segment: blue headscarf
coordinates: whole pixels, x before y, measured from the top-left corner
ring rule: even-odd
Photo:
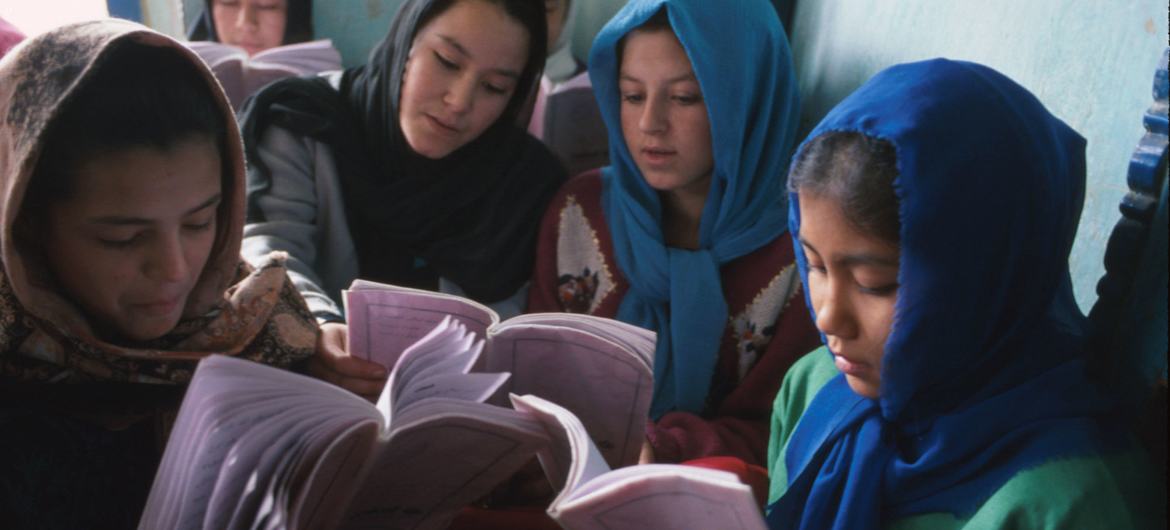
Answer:
[[[611,165],[602,170],[602,206],[611,231],[618,266],[632,286],[620,305],[617,319],[659,332],[654,365],[655,388],[650,414],[655,418],[672,410],[703,412],[728,314],[720,278],[720,266],[765,245],[785,231],[783,189],[798,112],[798,98],[788,42],[772,6],[764,0],[713,2],[709,0],[632,0],[598,34],[590,55],[590,76],[609,135]],[[664,8],[672,26],[690,60],[706,104],[711,127],[714,173],[701,219],[698,251],[666,247],[661,224],[662,209],[657,192],[644,181],[621,134],[617,46],[622,38]]]
[[[893,328],[886,342],[879,399],[868,399],[851,392],[842,374],[831,380],[811,402],[786,448],[789,490],[768,509],[771,528],[876,528],[891,520],[920,513],[947,512],[965,519],[1017,472],[1055,458],[1102,453],[1123,447],[1122,429],[1109,429],[1100,418],[1109,406],[1084,373],[1086,320],[1073,299],[1068,261],[1085,194],[1085,139],[1046,110],[1033,95],[1003,75],[982,65],[938,59],[892,67],[875,76],[830,112],[808,138],[832,131],[854,131],[891,142],[896,148],[899,175],[895,182],[901,226],[899,283]],[[789,225],[795,240],[801,227],[798,195],[790,195]],[[800,244],[796,244],[797,265],[807,286],[807,261]]]

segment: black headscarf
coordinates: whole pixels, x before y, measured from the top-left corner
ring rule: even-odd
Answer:
[[[287,0],[286,23],[284,35],[281,44],[284,45],[309,41],[313,38],[311,10],[312,0]],[[212,4],[215,0],[205,0],[205,6],[199,17],[197,17],[188,30],[188,40],[195,41],[220,41],[214,23],[212,12]]]
[[[502,0],[503,7],[529,30],[529,52],[517,88],[501,117],[476,139],[443,158],[433,161],[415,153],[406,141],[398,121],[398,106],[403,72],[416,31],[457,0],[407,0],[398,11],[386,38],[372,51],[367,64],[344,71],[339,90],[335,90],[322,78],[290,78],[268,86],[244,104],[241,121],[249,163],[249,223],[265,220],[254,199],[269,186],[271,176],[259,161],[256,149],[267,125],[277,125],[329,145],[334,153],[362,278],[417,285],[415,257],[426,261],[432,283],[439,275],[454,282],[473,298],[488,303],[507,298],[530,278],[538,224],[548,202],[566,174],[551,152],[514,123],[538,84],[545,57],[546,31],[543,4],[536,0]]]

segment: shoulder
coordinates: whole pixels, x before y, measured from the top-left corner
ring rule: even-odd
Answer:
[[[561,187],[557,195],[558,200],[570,199],[574,202],[590,209],[600,212],[601,208],[601,194],[602,190],[601,169],[593,169],[579,174],[567,180]]]
[[[1019,472],[993,494],[969,519],[959,520],[948,514],[929,514],[907,518],[892,524],[891,528],[901,530],[960,528],[965,529],[990,528],[1126,528],[1138,529],[1164,527],[1165,493],[1164,479],[1151,472],[1148,460],[1140,449],[1108,456],[1092,456],[1054,460]]]
[[[822,346],[806,354],[797,361],[793,365],[785,375],[783,382],[774,402],[773,415],[781,415],[792,420],[799,418],[823,386],[839,373],[834,365],[826,347]],[[779,433],[785,440],[790,435],[795,426],[795,420],[788,427],[787,432]]]
[[[820,390],[838,373],[825,347],[821,346],[800,358],[786,373],[773,405],[769,445],[768,468],[771,483],[769,493],[770,502],[775,501],[786,489],[788,484],[785,457],[788,441],[808,406]]]
[[[572,230],[573,226],[582,223],[591,230],[596,226],[604,223],[604,217],[601,206],[601,177],[600,170],[591,170],[568,179],[558,190],[551,201],[544,222],[546,224],[557,224],[558,232],[563,232],[567,229]],[[579,220],[566,226],[566,217],[572,217]]]

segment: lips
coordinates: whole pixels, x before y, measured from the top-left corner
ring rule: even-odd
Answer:
[[[426,118],[438,132],[451,135],[459,133],[459,129],[455,123],[443,121],[441,119],[429,114],[423,114]]]
[[[834,364],[838,370],[847,375],[859,376],[870,372],[873,368],[867,363],[856,360],[852,360],[840,355],[834,354]]]
[[[671,158],[677,154],[677,151],[669,149],[657,147],[645,147],[641,149],[642,158],[652,165],[659,165],[668,162]]]
[[[137,311],[146,315],[163,316],[171,314],[177,309],[182,297],[177,296],[166,299],[157,299],[144,302],[131,304],[131,307]]]

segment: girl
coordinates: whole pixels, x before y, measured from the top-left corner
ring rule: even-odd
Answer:
[[[328,78],[286,80],[267,87],[245,108],[242,127],[250,154],[249,223],[245,229],[244,254],[259,257],[277,249],[290,252],[290,275],[322,325],[322,348],[334,362],[314,365],[314,372],[371,398],[380,392],[384,370],[346,355],[340,292],[357,277],[466,295],[491,305],[505,317],[519,313],[530,272],[538,216],[563,178],[562,170],[549,151],[515,125],[517,117],[536,84],[544,60],[545,28],[543,4],[527,0],[410,0],[400,8],[388,35],[365,65]]]
[[[194,41],[214,41],[241,47],[252,55],[269,48],[308,41],[313,38],[311,7],[312,0],[205,0],[205,8],[188,31],[188,39]]]
[[[1035,97],[1003,75],[981,65],[939,59],[893,67],[874,77],[829,113],[798,152],[790,176],[790,223],[808,303],[826,347],[807,355],[789,372],[776,402],[769,459],[772,486],[769,522],[772,528],[1144,528],[1153,523],[1150,504],[1163,498],[1122,422],[1111,420],[1109,402],[1085,375],[1085,321],[1072,296],[1068,259],[1085,195],[1085,139],[1047,111]]]
[[[715,455],[735,456],[757,466],[764,463],[771,401],[788,366],[815,345],[816,335],[806,313],[793,301],[800,289],[779,198],[797,115],[797,95],[787,42],[771,4],[762,0],[736,3],[736,9],[704,0],[635,0],[626,5],[600,32],[591,51],[590,74],[610,136],[611,166],[572,179],[554,200],[543,220],[528,311],[567,311],[614,317],[659,332],[654,366],[655,386],[644,461],[677,462]]]
[[[110,20],[64,26],[30,40],[0,62],[0,181],[4,194],[0,206],[0,273],[0,456],[0,519],[17,528],[127,527],[133,525],[143,504],[183,389],[198,360],[213,353],[235,355],[284,368],[299,364],[315,351],[316,324],[285,274],[280,259],[267,259],[254,270],[240,261],[239,249],[244,213],[244,175],[242,146],[227,102],[203,62],[177,42],[130,22]]]

